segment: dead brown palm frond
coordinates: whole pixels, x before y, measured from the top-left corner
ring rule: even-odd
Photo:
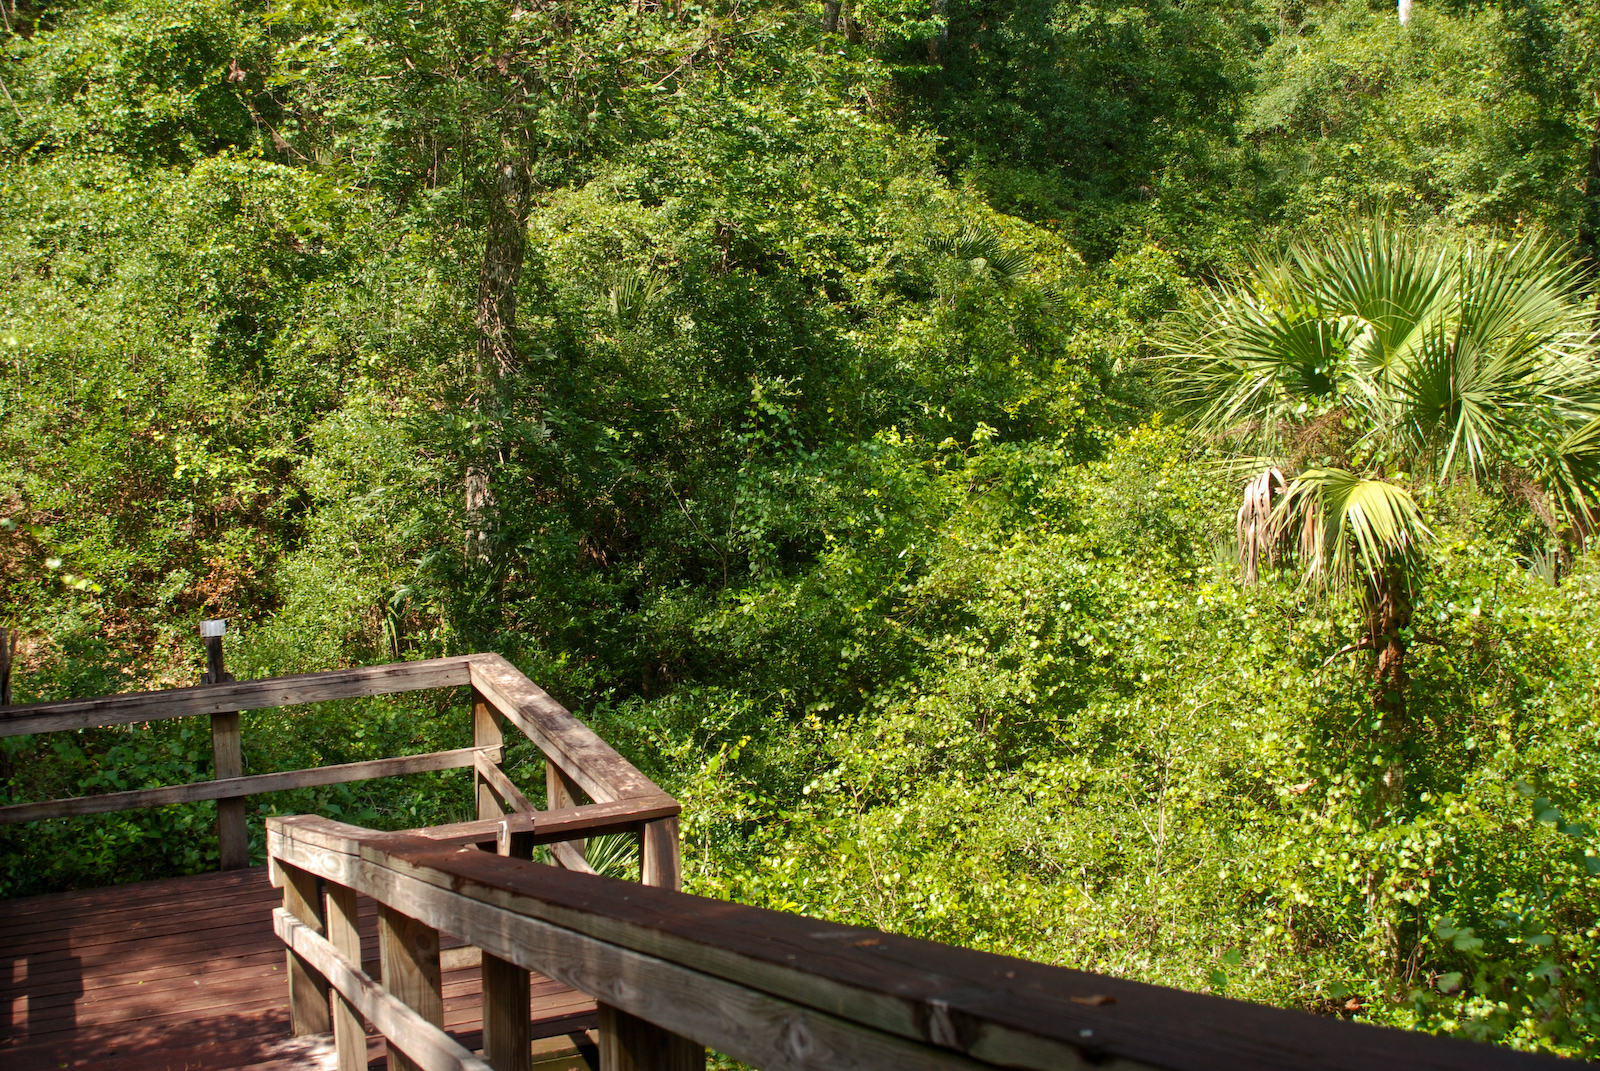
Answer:
[[[1274,496],[1286,492],[1288,484],[1283,474],[1277,467],[1269,467],[1250,482],[1244,491],[1242,504],[1236,516],[1236,532],[1239,557],[1247,585],[1259,581],[1259,564],[1264,557],[1269,566],[1275,563],[1283,530],[1281,520],[1274,511]]]

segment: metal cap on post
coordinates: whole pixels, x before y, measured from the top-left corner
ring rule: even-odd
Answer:
[[[222,639],[226,632],[227,624],[226,619],[205,619],[200,622],[200,634],[204,640],[206,649],[207,667],[204,683],[213,684],[222,682],[224,678]]]

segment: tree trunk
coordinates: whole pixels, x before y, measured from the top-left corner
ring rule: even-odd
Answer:
[[[1404,752],[1409,736],[1406,702],[1408,680],[1405,668],[1406,642],[1401,632],[1411,626],[1412,610],[1404,572],[1396,563],[1384,567],[1368,588],[1369,631],[1375,654],[1372,700],[1379,727],[1379,739],[1387,756],[1386,767],[1374,794],[1383,814],[1374,820],[1377,824],[1398,813],[1404,802],[1405,769]],[[1382,891],[1384,874],[1377,869],[1367,874],[1366,907],[1379,936],[1379,958],[1392,974],[1400,969],[1400,935],[1392,914],[1385,907]]]
[[[499,381],[516,370],[515,336],[516,320],[516,290],[525,254],[525,220],[531,188],[527,167],[518,160],[498,163],[487,191],[488,227],[480,275],[476,313],[478,336],[476,347],[477,388],[474,401],[480,425],[495,417]],[[466,556],[470,564],[487,562],[490,555],[490,534],[494,521],[492,474],[496,451],[485,443],[468,463],[465,478]]]
[[[1378,796],[1386,807],[1397,806],[1403,799],[1404,780],[1403,749],[1407,740],[1406,692],[1408,679],[1405,668],[1406,643],[1401,631],[1410,628],[1412,609],[1403,572],[1398,565],[1390,564],[1381,571],[1370,593],[1369,626],[1375,657],[1372,698],[1375,711],[1381,723],[1380,738],[1389,754],[1389,761]]]
[[[834,34],[838,32],[842,0],[824,0],[822,26],[824,34]]]
[[[1600,250],[1597,246],[1600,229],[1600,116],[1597,116],[1593,129],[1583,190],[1583,199],[1578,232],[1578,253],[1591,271],[1600,270]]]

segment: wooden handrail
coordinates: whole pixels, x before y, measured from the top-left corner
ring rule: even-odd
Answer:
[[[29,704],[0,710],[0,737],[375,696],[466,685],[472,687],[474,746],[468,748],[299,770],[219,778],[187,784],[0,807],[0,825],[212,799],[222,801],[272,791],[436,770],[473,768],[479,820],[434,828],[432,836],[465,844],[513,838],[526,849],[545,843],[563,866],[588,872],[579,840],[605,832],[629,831],[641,835],[644,879],[674,888],[678,885],[677,804],[565,708],[498,654],[478,654],[248,681],[224,681],[188,688]],[[534,818],[531,803],[500,769],[504,754],[501,725],[510,722],[539,746],[547,761],[547,782],[554,786],[551,809]],[[247,863],[242,847],[231,862],[224,851],[224,867]],[[220,633],[208,654],[220,665]],[[515,812],[502,829],[502,806],[509,803]],[[575,807],[580,790],[596,803]]]
[[[457,935],[492,957],[543,973],[595,998],[601,1006],[769,1071],[881,1068],[970,1069],[1004,1067],[1046,1071],[1094,1066],[1194,1071],[1400,1067],[1411,1069],[1509,1069],[1564,1066],[1560,1062],[1491,1046],[1358,1024],[1082,972],[850,926],[575,873],[404,834],[382,834],[314,817],[269,819],[269,848],[275,882],[297,872],[371,896],[386,910]],[[311,960],[330,965],[312,929],[284,917],[278,933]]]
[[[185,688],[110,695],[95,698],[22,704],[0,709],[0,737],[155,721],[178,717],[268,708],[459,686],[471,683],[468,656],[318,672],[310,674],[210,684]]]
[[[0,806],[0,825],[217,799],[237,798],[270,792],[435,771],[474,767],[479,762],[500,763],[504,757],[502,748],[464,748],[414,755],[263,774],[206,780],[182,785],[108,793],[33,803]]]

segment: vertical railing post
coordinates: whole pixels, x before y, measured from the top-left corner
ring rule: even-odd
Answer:
[[[704,1046],[608,1005],[597,1004],[598,1028],[599,1071],[704,1071],[706,1060]]]
[[[643,884],[680,891],[682,883],[679,836],[680,824],[677,816],[643,823],[641,831],[641,880]]]
[[[387,906],[379,904],[379,940],[383,987],[434,1025],[443,1028],[442,982],[438,931]],[[417,1065],[391,1044],[389,1048],[389,1067],[394,1071],[420,1071]]]
[[[527,969],[484,952],[481,967],[483,1041],[483,1057],[495,1071],[531,1071],[530,975]],[[532,835],[512,833],[503,819],[497,837],[498,855],[531,860],[533,852]]]
[[[0,706],[11,706],[11,676],[18,635],[16,630],[0,628]]]
[[[473,700],[473,742],[475,747],[501,747],[504,742],[503,726],[504,716],[474,688],[472,692]],[[474,781],[478,820],[498,818],[504,813],[499,801],[482,775],[474,772]]]
[[[291,1031],[295,1036],[327,1033],[331,1030],[327,979],[290,948],[287,953]],[[318,886],[319,880],[315,875],[279,861],[273,865],[281,880],[284,910],[319,935],[326,933],[323,905]]]
[[[357,894],[353,889],[325,882],[327,938],[336,949],[352,962],[358,964],[362,962],[358,918]],[[360,1016],[342,995],[335,990],[332,994],[332,1028],[334,1035],[338,1071],[366,1071],[368,1065],[366,1035]]]
[[[249,865],[246,802],[244,796],[217,800],[217,830],[221,870],[242,869]],[[239,711],[211,714],[211,722],[215,779],[242,776],[242,751]],[[204,683],[217,685],[233,679],[224,669],[222,640],[226,629],[225,619],[202,620],[200,629],[206,645],[207,667]]]
[[[704,1071],[706,1061],[704,1046],[608,1005],[597,1004],[600,1071]],[[672,817],[643,823],[639,826],[642,884],[681,890],[679,818]]]
[[[576,782],[548,758],[545,765],[546,771],[547,809],[552,810],[578,806],[581,798],[581,791]],[[582,839],[576,839],[567,842],[581,857],[586,854],[586,841]]]

